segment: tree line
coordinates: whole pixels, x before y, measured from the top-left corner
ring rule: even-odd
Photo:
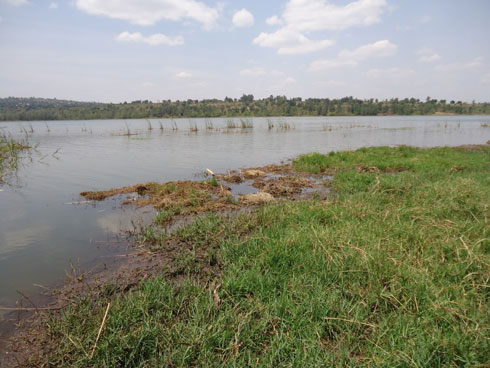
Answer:
[[[210,117],[243,117],[266,116],[360,116],[393,115],[472,114],[490,114],[490,103],[485,103],[439,100],[428,97],[424,100],[412,98],[399,99],[395,98],[382,100],[374,99],[358,99],[351,96],[337,99],[321,98],[288,98],[284,96],[272,96],[261,99],[255,99],[253,95],[244,95],[240,99],[235,99],[227,97],[223,100],[215,99],[174,101],[166,100],[156,102],[141,100],[116,104],[110,103],[81,102],[51,99],[27,98],[18,98],[12,97],[0,99],[0,121],[59,120],[122,119],[153,118],[187,118]]]

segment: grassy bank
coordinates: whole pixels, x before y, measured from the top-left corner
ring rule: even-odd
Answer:
[[[192,245],[161,276],[142,282],[140,287],[125,293],[114,293],[111,284],[97,300],[84,299],[45,322],[44,350],[30,356],[36,363],[48,363],[55,366],[98,367],[205,366],[281,366],[422,367],[487,366],[490,350],[489,286],[490,146],[480,147],[422,149],[408,148],[373,148],[327,155],[312,154],[300,157],[293,165],[297,170],[333,173],[332,194],[328,200],[281,201],[263,206],[258,211],[231,218],[211,214],[180,230],[170,238],[162,236],[152,240],[152,247],[165,249],[169,241]],[[97,335],[109,301],[111,305],[97,345]]]
[[[0,184],[4,182],[5,177],[17,169],[20,159],[19,160],[20,152],[28,148],[27,144],[16,141],[3,135],[0,135]]]

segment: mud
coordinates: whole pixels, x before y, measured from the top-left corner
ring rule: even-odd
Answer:
[[[162,274],[168,279],[178,284],[191,269],[191,276],[206,287],[221,274],[221,267],[214,255],[211,243],[198,247],[188,240],[178,237],[180,227],[192,224],[198,218],[209,213],[220,214],[230,218],[253,210],[264,203],[282,199],[299,200],[328,196],[328,188],[325,184],[331,177],[320,175],[303,174],[294,171],[291,165],[270,165],[262,167],[236,171],[214,175],[211,179],[199,182],[195,181],[177,181],[160,184],[152,182],[102,191],[81,192],[81,196],[90,201],[99,201],[115,196],[122,196],[122,206],[153,206],[158,212],[151,227],[162,230],[166,235],[163,241],[159,241],[157,250],[153,249],[151,239],[145,242],[137,241],[137,237],[143,234],[131,234],[129,240],[133,247],[125,254],[115,256],[110,260],[101,260],[100,268],[88,273],[74,272],[63,286],[47,293],[49,302],[44,303],[41,308],[27,312],[19,312],[23,315],[5,353],[0,350],[0,367],[30,366],[29,362],[44,362],[43,357],[56,349],[56,342],[51,339],[45,323],[51,318],[56,318],[66,308],[84,298],[91,300],[104,300],[117,293],[122,293],[138,288],[143,280]],[[183,267],[182,258],[189,254],[193,255],[193,264]],[[243,229],[236,229],[244,237],[250,229],[245,224]]]

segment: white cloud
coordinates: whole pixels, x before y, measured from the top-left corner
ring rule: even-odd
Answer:
[[[147,88],[147,87],[151,87],[155,86],[155,84],[151,82],[145,82],[140,86]]]
[[[381,40],[371,44],[364,45],[352,51],[344,50],[339,53],[336,59],[330,59],[318,60],[311,62],[309,70],[314,71],[347,67],[356,67],[360,61],[375,57],[385,57],[394,55],[396,52],[398,47],[387,40]]]
[[[387,5],[387,0],[358,0],[342,6],[334,5],[325,0],[290,0],[286,6],[283,16],[288,26],[293,28],[301,32],[308,32],[322,30],[343,30],[351,27],[372,25],[381,21],[380,16]]]
[[[427,63],[436,61],[441,59],[441,56],[432,50],[428,48],[423,48],[419,50],[418,49],[417,54],[421,56],[419,57],[418,61],[421,62]]]
[[[338,57],[341,59],[356,60],[358,61],[373,57],[380,57],[391,56],[395,54],[397,50],[397,46],[393,44],[387,40],[381,40],[371,44],[364,45],[352,51],[346,50],[340,52]]]
[[[13,6],[20,6],[28,4],[30,2],[27,0],[3,0],[5,1],[9,4]]]
[[[328,47],[334,44],[334,41],[328,40],[311,40],[302,34],[286,28],[282,28],[273,33],[262,33],[252,41],[253,43],[262,47],[266,47],[277,48],[278,54],[302,54],[317,51]]]
[[[275,15],[266,19],[266,23],[269,25],[273,26],[276,25],[280,25],[284,23],[277,15]]]
[[[310,40],[306,35],[312,32],[326,30],[343,30],[351,27],[368,26],[380,22],[380,17],[387,5],[387,0],[357,0],[343,6],[332,5],[326,0],[289,0],[281,17],[273,16],[267,19],[267,23],[271,25],[284,23],[283,27],[272,33],[262,33],[252,42],[258,46],[277,48],[279,54],[297,54],[314,52],[332,45],[334,41],[326,40]]]
[[[183,79],[187,79],[192,77],[192,74],[188,72],[182,71],[177,73],[176,72],[175,77],[178,78]]]
[[[485,76],[484,74],[481,80],[482,83],[486,84],[490,84],[490,73],[486,73]]]
[[[412,77],[417,73],[411,69],[406,69],[395,67],[390,68],[382,69],[375,68],[377,69],[372,69],[366,72],[366,76],[370,78],[377,79],[384,78],[392,80],[398,80]]]
[[[435,71],[442,72],[450,72],[461,71],[465,70],[474,69],[478,67],[482,64],[483,60],[483,57],[478,57],[473,60],[465,63],[457,62],[459,63],[453,63],[437,65],[434,69]]]
[[[0,15],[0,24],[3,20],[3,19]]]
[[[179,36],[173,37],[169,37],[163,34],[155,34],[145,37],[141,33],[137,32],[136,33],[122,32],[116,38],[117,41],[122,42],[132,42],[145,43],[154,46],[160,45],[175,46],[183,45],[184,41],[183,37]]]
[[[241,10],[234,13],[232,21],[235,27],[249,27],[253,25],[254,23],[254,16],[249,11],[245,9],[241,9]]]
[[[52,9],[56,9],[58,8],[58,4],[56,2],[52,2],[49,4],[49,8]]]
[[[244,69],[240,71],[240,75],[245,76],[256,77],[261,76],[266,74],[265,69],[261,67],[256,67],[254,68]]]
[[[218,10],[207,6],[203,2],[192,0],[141,0],[137,1],[131,0],[77,0],[76,4],[79,9],[91,15],[100,15],[115,19],[120,19],[128,21],[133,24],[144,26],[153,25],[159,21],[164,20],[178,21],[184,19],[191,19],[200,22],[207,28],[212,28],[218,17]],[[11,1],[26,1],[24,0],[8,0]]]
[[[284,81],[285,84],[295,83],[296,81],[296,79],[292,77],[287,77]]]

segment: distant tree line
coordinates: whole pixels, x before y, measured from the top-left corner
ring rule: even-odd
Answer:
[[[253,95],[244,95],[240,99],[234,99],[227,97],[223,100],[216,99],[176,101],[164,100],[160,102],[153,102],[146,100],[141,100],[116,104],[107,104],[50,99],[28,98],[16,98],[12,97],[0,99],[0,121],[57,120],[121,119],[152,118],[174,118],[278,116],[349,116],[404,115],[459,114],[490,114],[490,103],[482,103],[439,100],[428,97],[425,101],[413,98],[381,100],[375,99],[358,99],[351,97],[346,97],[338,99],[320,98],[288,98],[284,96],[271,96],[267,98],[255,100]]]

